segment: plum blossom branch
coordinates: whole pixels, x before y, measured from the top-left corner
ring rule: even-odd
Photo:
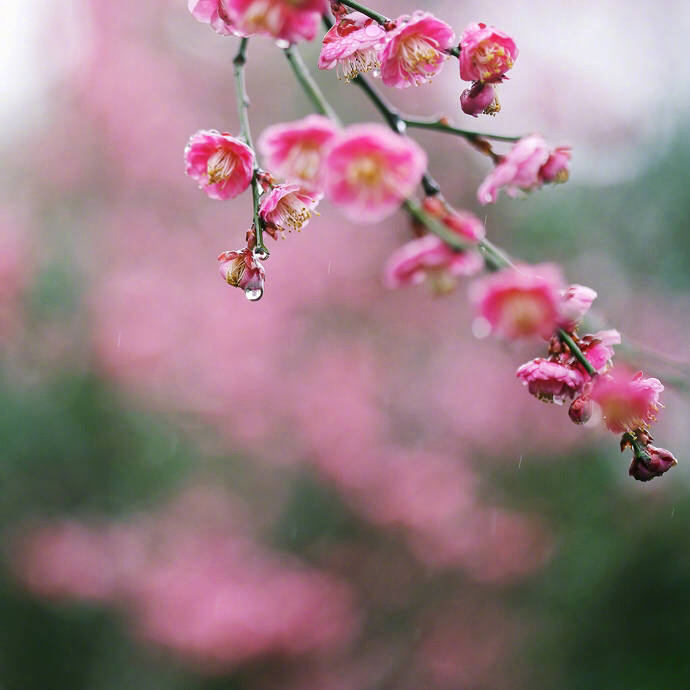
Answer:
[[[522,137],[516,136],[508,136],[485,133],[476,132],[455,127],[447,123],[443,118],[435,120],[431,120],[413,119],[406,116],[404,120],[408,127],[430,130],[460,136],[472,142],[481,139],[492,139],[497,141],[510,142],[516,142]]]
[[[341,5],[345,5],[356,11],[357,11],[369,17],[380,24],[384,26],[392,21],[391,19],[357,2],[350,0],[339,0]]]
[[[291,45],[283,50],[285,55],[299,83],[313,105],[319,113],[328,117],[335,123],[339,125],[341,124],[340,120],[336,112],[328,102],[319,88],[294,45]]]
[[[248,111],[250,104],[246,88],[245,69],[247,59],[246,54],[249,38],[242,38],[236,55],[233,61],[233,67],[241,138],[253,151],[254,147],[252,140]],[[269,252],[263,241],[263,225],[259,213],[259,198],[262,192],[258,177],[259,169],[255,161],[253,168],[251,185],[253,206],[253,220],[256,238],[256,248],[267,259]]]
[[[559,339],[568,347],[575,358],[585,369],[589,375],[593,377],[597,375],[597,370],[592,365],[570,335],[563,328],[559,328],[558,333]]]

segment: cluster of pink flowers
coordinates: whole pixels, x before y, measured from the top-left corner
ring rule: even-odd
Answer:
[[[581,285],[565,286],[559,269],[555,265],[546,264],[539,266],[517,266],[505,269],[475,283],[473,293],[479,319],[487,325],[488,330],[508,339],[527,337],[541,337],[549,342],[546,357],[539,357],[520,366],[516,373],[518,379],[540,400],[561,405],[570,400],[569,418],[578,425],[591,420],[596,405],[609,431],[623,434],[622,448],[631,447],[635,453],[629,474],[638,480],[646,481],[663,473],[677,463],[670,452],[649,445],[650,439],[649,426],[655,419],[660,406],[659,394],[665,389],[657,378],[644,378],[642,372],[632,373],[621,366],[612,368],[613,346],[621,343],[620,333],[613,329],[580,336],[576,330],[597,296],[596,291]],[[581,361],[573,346],[579,350],[585,361]]]
[[[495,203],[500,188],[505,188],[509,196],[516,197],[520,190],[529,191],[540,187],[545,183],[561,183],[567,181],[569,174],[570,148],[564,146],[551,149],[542,136],[536,134],[521,138],[500,161],[478,188],[477,196],[480,204]]]
[[[454,49],[459,56],[460,78],[473,83],[472,87],[461,94],[461,107],[464,112],[476,117],[479,113],[494,114],[501,109],[494,86],[504,80],[506,72],[512,68],[519,52],[514,41],[507,33],[482,23],[473,23],[466,27],[457,45],[454,29],[428,12],[417,11],[410,15],[403,15],[382,25],[360,12],[346,12],[341,4],[342,11],[337,13],[337,21],[324,37],[318,65],[320,69],[333,69],[348,82],[359,74],[372,71],[380,76],[387,86],[401,88],[428,83],[437,75]]]
[[[340,131],[324,116],[312,115],[296,122],[273,125],[265,131],[259,141],[259,147],[268,166],[287,181],[278,184],[273,175],[259,169],[253,150],[238,138],[211,130],[201,130],[191,137],[185,151],[186,171],[212,199],[224,200],[234,198],[255,183],[263,189],[257,210],[263,230],[275,239],[288,231],[301,229],[308,223],[324,193],[351,220],[366,223],[375,223],[391,215],[419,184],[427,164],[426,153],[413,140],[395,133],[380,124],[355,125]],[[265,272],[261,262],[266,256],[258,246],[256,228],[248,230],[246,248],[221,252],[219,257],[221,274],[228,284],[243,289],[248,299],[255,301],[263,295]]]
[[[247,37],[255,34],[264,35],[288,42],[303,40],[311,40],[315,37],[321,17],[328,9],[328,0],[188,0],[189,10],[198,21],[210,24],[217,33],[224,35],[231,35]]]

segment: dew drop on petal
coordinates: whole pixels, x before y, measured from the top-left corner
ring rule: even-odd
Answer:
[[[263,295],[263,289],[254,289],[247,288],[245,291],[245,296],[249,301],[254,302],[260,300]]]

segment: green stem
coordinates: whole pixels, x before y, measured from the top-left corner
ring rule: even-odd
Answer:
[[[557,333],[561,341],[568,346],[574,356],[583,366],[589,375],[593,377],[597,375],[597,371],[586,358],[584,354],[580,349],[573,339],[564,329],[560,328]]]
[[[470,141],[474,141],[478,139],[492,139],[498,141],[511,142],[515,142],[519,140],[520,136],[508,136],[483,133],[463,129],[447,124],[440,120],[422,120],[405,117],[404,122],[409,127],[436,131],[460,136]]]
[[[391,19],[357,2],[350,0],[340,0],[340,3],[349,7],[354,10],[358,11],[374,20],[383,26],[391,21]]]
[[[238,114],[240,123],[240,136],[249,147],[254,150],[252,139],[248,112],[250,104],[246,88],[245,73],[245,68],[247,60],[246,54],[249,38],[242,38],[238,51],[233,61],[233,66],[237,103]],[[256,248],[263,252],[267,258],[270,253],[263,241],[263,225],[259,213],[259,198],[262,192],[258,177],[259,168],[255,161],[254,165],[251,185],[253,205],[253,216],[256,239]]]
[[[436,218],[424,211],[420,205],[413,199],[408,199],[403,202],[404,208],[412,217],[421,223],[433,234],[437,236],[453,249],[460,251],[471,249],[475,246],[468,242],[463,241],[461,237],[453,232]]]
[[[330,105],[314,80],[294,45],[290,45],[289,47],[284,49],[285,55],[298,81],[314,106],[319,113],[328,117],[337,124],[341,125],[340,119],[334,110]]]

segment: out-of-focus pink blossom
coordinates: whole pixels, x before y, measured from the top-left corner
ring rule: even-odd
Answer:
[[[571,151],[570,147],[558,147],[551,152],[546,162],[540,169],[540,177],[544,182],[551,183],[561,183],[567,181],[569,177],[569,167],[571,156]]]
[[[613,345],[617,345],[621,343],[621,335],[616,329],[610,329],[592,334],[588,334],[583,337],[580,342],[580,348],[587,359],[600,375],[610,367],[614,352]]]
[[[268,224],[275,227],[279,232],[298,230],[307,225],[321,198],[321,195],[312,196],[302,191],[299,184],[288,183],[276,186],[263,197],[260,204],[259,211],[261,218]]]
[[[302,40],[312,40],[316,35],[320,19],[328,10],[328,0],[222,0],[230,24],[244,35],[258,34],[289,42],[296,42]]]
[[[338,78],[343,78],[348,81],[354,78],[359,74],[368,72],[380,67],[380,54],[386,38],[386,31],[379,23],[359,12],[352,12],[339,19],[333,27],[324,36],[318,62],[318,69],[329,70],[335,67]]]
[[[229,285],[243,289],[250,299],[257,300],[262,296],[265,278],[265,271],[262,264],[255,258],[251,249],[246,248],[241,250],[227,251],[220,254],[218,259],[221,263],[219,267],[220,274]]]
[[[284,178],[288,181],[299,182],[306,191],[321,190],[323,174],[322,164],[329,144],[339,131],[331,120],[325,116],[313,114],[298,121],[275,124],[264,130],[258,141],[258,147],[267,168],[275,174]]]
[[[460,41],[460,48],[459,65],[461,78],[466,81],[499,82],[503,79],[506,72],[511,69],[518,55],[518,50],[514,41],[509,35],[498,29],[480,22],[468,25],[463,32]]]
[[[200,130],[191,137],[185,149],[186,173],[198,182],[199,186],[211,199],[226,200],[236,197],[248,187],[252,178],[255,159],[253,151],[243,142],[227,133],[221,133],[215,130]]]
[[[580,323],[594,301],[597,297],[597,293],[589,287],[574,284],[571,285],[563,292],[559,316],[558,325],[567,330],[572,330]]]
[[[227,13],[226,4],[226,0],[188,0],[188,6],[189,10],[196,19],[203,23],[208,23],[218,33],[222,35],[233,35],[240,36],[244,35],[233,26]]]
[[[539,135],[530,135],[519,140],[484,180],[478,190],[478,199],[481,204],[495,203],[499,189],[505,187],[509,196],[514,197],[518,195],[519,190],[528,190],[541,186],[542,182],[539,175],[539,171],[549,158],[549,149],[545,140]]]
[[[447,57],[446,50],[452,47],[455,35],[450,26],[426,12],[418,11],[411,15],[403,15],[396,20],[396,27],[387,34],[387,42],[381,56],[381,74],[384,85],[401,88],[427,83],[439,73]]]
[[[448,293],[455,288],[458,276],[474,275],[483,268],[483,259],[477,251],[455,251],[434,235],[427,235],[411,241],[401,247],[389,258],[384,271],[384,282],[388,288],[396,288],[407,285],[417,285],[427,280],[435,294]]]
[[[455,209],[450,206],[437,196],[431,196],[425,198],[422,204],[425,211],[437,218],[449,229],[458,235],[462,241],[474,244],[484,239],[485,235],[485,228],[483,223],[473,214],[467,211]]]
[[[655,419],[660,406],[659,395],[665,388],[657,378],[644,378],[642,372],[632,374],[624,368],[616,367],[609,374],[597,377],[591,395],[592,399],[600,406],[604,420],[608,429],[615,433],[632,432],[637,429],[644,429]]]
[[[381,125],[371,124],[350,126],[335,139],[325,161],[325,186],[328,197],[351,220],[364,223],[375,223],[392,214],[404,199],[410,195],[421,179],[427,164],[426,153],[416,142],[393,132]]]
[[[550,401],[560,405],[580,391],[585,382],[585,378],[579,370],[567,365],[541,358],[537,358],[524,364],[517,369],[516,375],[521,382],[528,387],[529,392],[540,400]]]
[[[556,328],[563,280],[559,267],[553,264],[519,265],[514,268],[507,268],[479,280],[472,285],[470,296],[475,305],[477,315],[485,320],[496,335],[509,339],[541,335],[547,340]]]
[[[648,455],[648,460],[635,454],[629,468],[629,475],[639,481],[645,482],[660,476],[679,463],[671,452],[665,449],[656,447],[648,444],[645,448]]]
[[[464,90],[461,94],[460,101],[463,112],[474,117],[484,114],[494,115],[499,112],[501,108],[496,89],[494,85],[480,82],[476,82],[472,88]]]

